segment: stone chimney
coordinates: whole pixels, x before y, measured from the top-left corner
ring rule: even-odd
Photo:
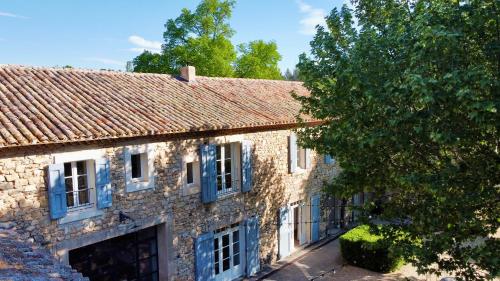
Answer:
[[[196,71],[194,66],[185,66],[180,69],[181,78],[182,78],[188,82],[195,82],[196,78]]]

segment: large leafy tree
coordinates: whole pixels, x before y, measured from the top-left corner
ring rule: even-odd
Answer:
[[[145,52],[133,60],[133,70],[136,72],[152,72],[176,74],[182,66],[189,65],[194,65],[197,69],[198,74],[208,76],[233,76],[234,71],[232,65],[236,57],[236,51],[230,40],[234,32],[231,28],[228,22],[231,16],[235,1],[233,0],[203,0],[197,7],[195,11],[191,11],[188,9],[183,9],[180,15],[175,19],[169,19],[165,25],[166,29],[163,35],[165,42],[162,47],[162,53],[156,55]]]
[[[229,23],[235,3],[235,0],[202,0],[195,10],[183,9],[180,15],[174,19],[169,19],[165,25],[166,30],[163,35],[165,42],[162,47],[162,54],[153,54],[146,51],[132,60],[132,70],[136,72],[147,72],[177,74],[182,66],[191,65],[196,67],[197,74],[206,76],[258,78],[271,79],[282,79],[278,69],[277,64],[281,57],[277,50],[276,43],[272,42],[267,43],[261,40],[254,41],[239,46],[240,55],[237,59],[237,51],[231,41],[234,32]]]
[[[272,42],[267,43],[262,40],[256,40],[249,43],[239,45],[240,55],[236,61],[235,66],[235,73],[237,77],[273,79],[278,80],[283,78],[278,67],[278,63],[281,59],[281,56],[278,51],[276,43],[271,41]]]
[[[386,235],[395,239],[397,249],[422,272],[454,271],[461,279],[470,280],[491,279],[500,273],[498,232],[500,224],[500,116],[498,112],[500,105],[500,16],[498,0],[472,0],[468,1],[448,0],[378,0],[357,0],[353,1],[354,11],[344,7],[339,11],[334,9],[327,18],[327,27],[319,27],[311,45],[311,56],[302,55],[298,66],[300,73],[311,93],[309,97],[297,97],[303,105],[303,112],[324,121],[322,126],[305,128],[299,137],[302,144],[326,154],[335,155],[342,169],[341,173],[327,189],[334,194],[346,198],[359,191],[371,191],[381,205],[381,219],[387,221]],[[354,15],[359,22],[354,26]]]
[[[167,58],[168,64],[173,74],[184,65],[196,65],[198,74],[209,76],[233,76],[232,62],[236,59],[236,51],[230,40],[234,32],[227,21],[230,19],[235,2],[234,0],[203,0],[198,6],[194,12],[187,9],[183,9],[181,15],[175,19],[169,19],[165,25],[166,29],[164,36],[165,43],[163,47],[164,54]]]

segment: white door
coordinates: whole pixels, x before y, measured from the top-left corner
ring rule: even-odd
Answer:
[[[280,224],[278,232],[279,232],[279,258],[282,259],[290,255],[291,249],[291,243],[293,243],[293,228],[290,222],[290,216],[294,216],[291,210],[288,206],[286,207],[280,208],[279,214],[279,218]]]
[[[214,240],[214,256],[215,262],[214,267],[216,280],[221,281],[227,281],[235,279],[244,275],[245,263],[245,238],[243,228],[238,226],[226,229],[222,231],[215,233]]]

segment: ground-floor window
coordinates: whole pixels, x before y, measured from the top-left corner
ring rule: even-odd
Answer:
[[[158,258],[157,231],[156,227],[151,227],[146,229],[100,242],[95,244],[72,250],[69,253],[69,263],[75,269],[91,280],[106,281],[154,281],[158,280]]]
[[[216,231],[214,237],[214,256],[215,262],[214,267],[215,275],[217,280],[230,280],[242,276],[244,272],[244,258],[243,252],[244,236],[239,224],[234,224],[229,227],[222,228]]]

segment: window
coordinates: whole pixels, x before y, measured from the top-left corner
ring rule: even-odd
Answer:
[[[154,167],[154,148],[152,144],[148,144],[144,145],[130,146],[124,148],[126,188],[127,192],[132,192],[145,189],[154,188],[154,179],[153,175]]]
[[[64,172],[66,195],[66,203],[68,208],[74,208],[88,206],[92,206],[91,197],[91,188],[89,184],[87,161],[76,161],[72,162],[68,162],[64,163]]]
[[[239,190],[239,172],[238,168],[239,162],[239,152],[240,148],[239,143],[231,143],[229,144],[218,145],[216,148],[217,181],[217,194],[220,195],[230,193]]]
[[[200,191],[200,168],[198,154],[194,152],[188,154],[183,157],[183,161],[184,165],[183,170],[183,180],[184,184],[183,193],[185,195],[189,195],[201,192]]]
[[[142,172],[141,158],[141,154],[132,154],[131,157],[131,164],[132,172],[131,170],[132,176],[132,178],[135,179],[141,178]]]
[[[297,150],[297,167],[302,169],[306,169],[306,149],[302,148],[303,147],[298,147]]]
[[[228,227],[222,228],[215,231],[214,240],[214,257],[215,261],[214,266],[214,271],[216,276],[216,280],[223,279],[233,279],[243,275],[243,266],[241,266],[242,260],[240,253],[243,245],[241,243],[243,234],[240,230],[239,224],[237,223]]]
[[[193,163],[191,162],[187,163],[186,164],[186,173],[187,173],[186,178],[186,182],[189,186],[190,185],[194,183],[193,166]]]
[[[49,204],[52,219],[57,219],[59,224],[63,224],[98,216],[104,214],[105,204],[111,204],[112,196],[105,196],[97,197],[98,191],[106,191],[106,194],[111,194],[109,170],[109,164],[103,168],[103,163],[109,163],[105,149],[94,149],[60,153],[54,154],[53,159],[53,164],[49,165],[49,178],[53,175],[64,175],[64,181],[58,181],[62,185],[57,184],[57,190],[51,180],[49,180],[49,194],[53,199],[62,198]],[[98,182],[96,175],[101,176]],[[62,201],[65,201],[64,210]]]

